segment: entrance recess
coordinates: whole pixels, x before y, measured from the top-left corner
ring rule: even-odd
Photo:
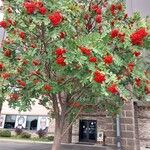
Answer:
[[[84,142],[95,143],[97,140],[97,121],[93,120],[80,120],[79,131],[79,142]]]

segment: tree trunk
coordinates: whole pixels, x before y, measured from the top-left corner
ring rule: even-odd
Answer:
[[[55,131],[54,140],[54,142],[52,146],[52,150],[60,150],[61,148],[61,131],[59,129],[56,133]]]
[[[55,120],[55,131],[54,138],[54,142],[52,146],[52,150],[60,150],[61,149],[61,145],[62,139],[61,141],[62,128],[60,124],[63,122],[60,123],[60,120],[56,119]]]

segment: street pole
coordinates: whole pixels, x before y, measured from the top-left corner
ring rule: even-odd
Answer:
[[[122,148],[121,135],[121,128],[120,119],[120,115],[117,115],[116,118],[116,146],[117,150],[124,150]]]

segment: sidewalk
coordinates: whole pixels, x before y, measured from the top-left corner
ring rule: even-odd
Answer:
[[[83,150],[84,149],[86,150],[91,149],[89,150],[94,149],[98,150],[96,149],[103,150],[114,150],[111,148],[106,146],[102,146],[98,144],[93,145],[77,144],[73,143],[67,144],[63,143],[62,145],[65,150],[68,150],[69,147],[69,150],[74,150],[75,148],[75,147],[79,149],[81,149]],[[47,142],[32,140],[17,139],[1,138],[0,137],[0,141],[1,143],[5,142],[10,143],[14,143],[18,144],[16,143],[20,144],[18,143],[23,144],[41,144],[46,145],[44,144],[48,145],[52,145],[54,143],[52,142]]]

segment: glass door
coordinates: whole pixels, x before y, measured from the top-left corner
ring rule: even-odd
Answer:
[[[97,138],[97,122],[94,120],[80,120],[79,135],[79,141],[82,142],[90,142],[95,143]]]

